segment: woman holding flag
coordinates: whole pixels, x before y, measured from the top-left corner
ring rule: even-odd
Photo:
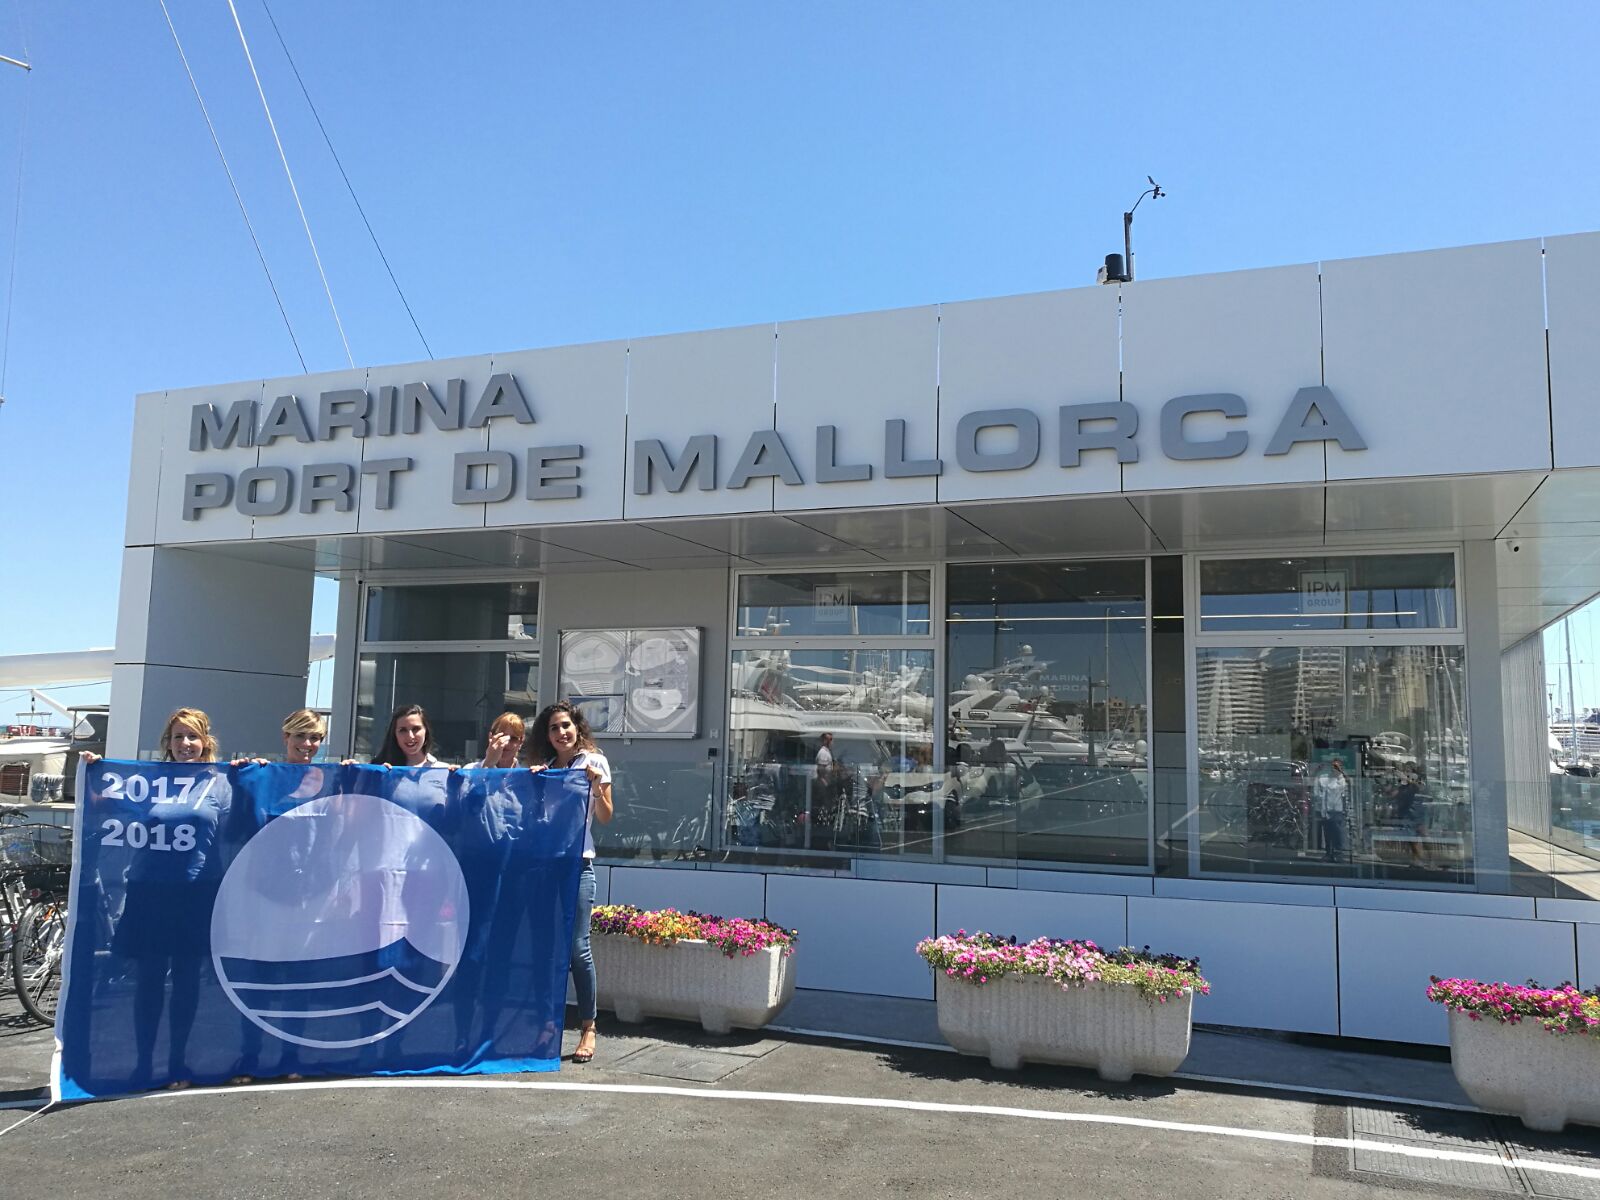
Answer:
[[[589,777],[589,798],[583,854],[571,949],[571,970],[580,1018],[580,1038],[571,1061],[579,1065],[593,1060],[596,1042],[597,982],[590,941],[590,921],[597,887],[593,865],[596,852],[592,829],[594,819],[608,824],[614,816],[610,765],[595,743],[586,717],[571,702],[561,701],[543,708],[528,731],[527,754],[532,769],[583,769]]]

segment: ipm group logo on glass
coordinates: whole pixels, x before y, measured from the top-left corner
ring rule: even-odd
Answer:
[[[406,808],[378,796],[338,794],[314,798],[275,817],[246,842],[224,875],[211,916],[212,959],[217,978],[229,999],[248,1020],[277,1038],[308,1048],[350,1048],[381,1041],[416,1019],[445,989],[461,960],[471,915],[468,889],[454,853],[434,829]]]

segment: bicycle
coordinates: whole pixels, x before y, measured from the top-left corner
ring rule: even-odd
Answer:
[[[39,823],[25,824],[0,824],[0,920],[10,961],[10,977],[25,1010],[40,1023],[53,1024],[60,987],[65,940],[71,857],[71,832],[65,827]]]

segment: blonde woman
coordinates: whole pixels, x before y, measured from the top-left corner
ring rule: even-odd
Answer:
[[[168,1088],[186,1087],[192,1081],[186,1060],[188,1040],[197,1014],[201,969],[210,956],[210,920],[223,865],[217,852],[218,833],[232,806],[227,773],[212,766],[205,786],[186,789],[175,800],[150,802],[137,823],[145,825],[144,845],[166,847],[165,852],[140,851],[128,855],[125,902],[111,942],[112,952],[135,963],[134,1021],[135,1080],[151,1080],[154,1052],[163,1008],[168,1012]],[[207,713],[187,706],[171,713],[160,737],[163,761],[200,768],[197,778],[216,760],[218,746]]]

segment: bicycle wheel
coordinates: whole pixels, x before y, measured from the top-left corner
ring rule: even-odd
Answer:
[[[66,931],[66,904],[56,901],[44,901],[31,906],[18,923],[12,949],[12,975],[18,997],[29,1014],[42,1023],[53,1025],[60,990]]]

